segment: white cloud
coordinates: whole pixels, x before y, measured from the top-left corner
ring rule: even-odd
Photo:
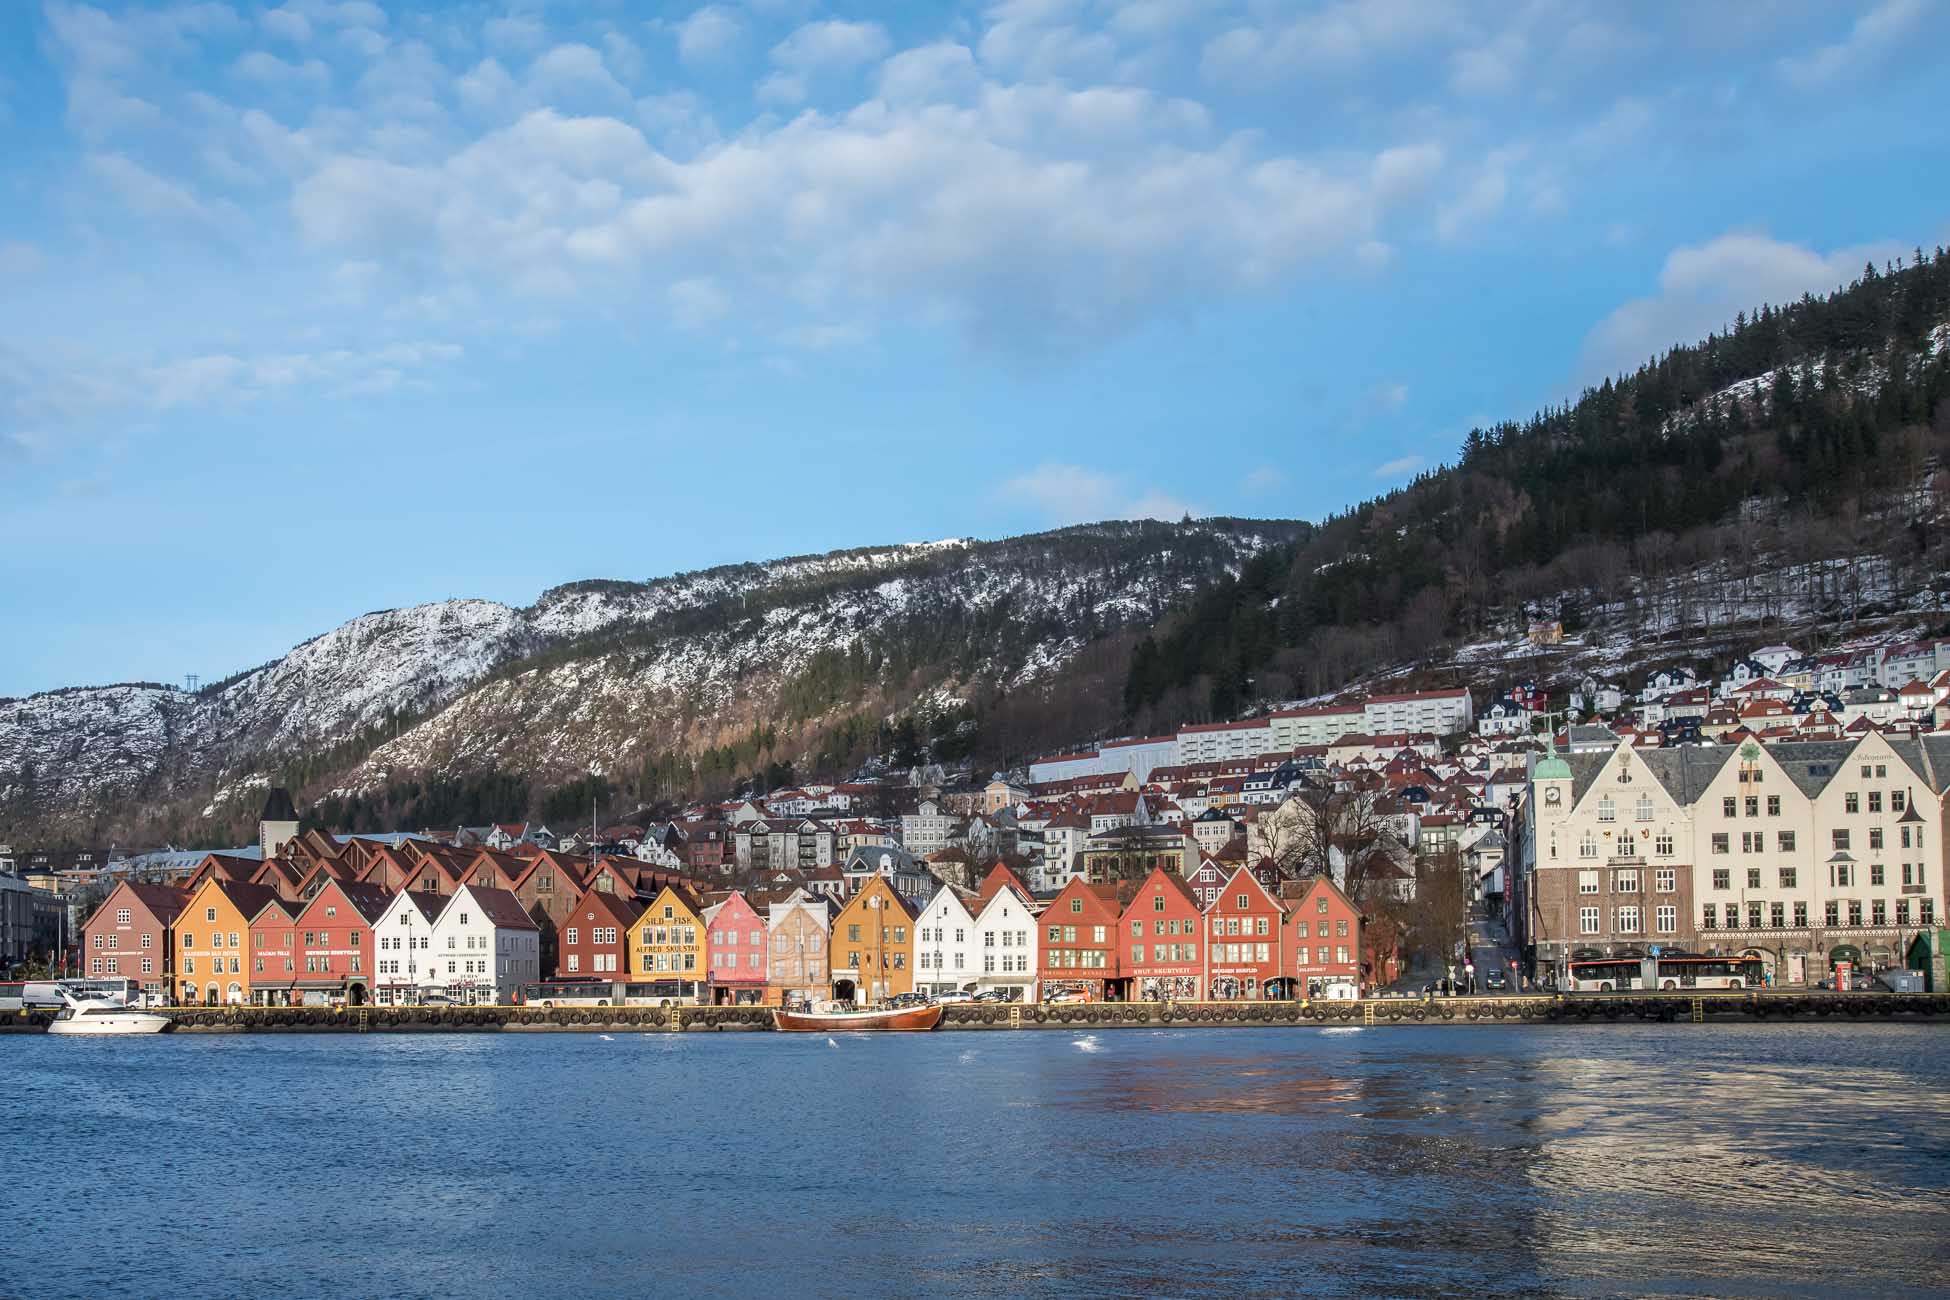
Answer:
[[[1116,44],[1106,33],[1089,30],[1081,21],[1080,6],[1068,0],[1000,0],[985,13],[987,26],[977,46],[983,65],[994,71],[1034,81],[1103,75],[1111,70],[1117,54]]]
[[[330,81],[330,72],[326,64],[314,58],[300,63],[289,62],[265,51],[251,51],[239,57],[232,65],[233,75],[272,89],[319,93]]]
[[[1529,52],[1528,41],[1521,32],[1505,31],[1481,45],[1458,51],[1451,56],[1450,87],[1456,94],[1469,96],[1489,96],[1505,94],[1514,87]]]
[[[1524,155],[1521,147],[1494,151],[1485,158],[1465,187],[1447,200],[1437,205],[1435,216],[1436,235],[1444,242],[1456,241],[1501,212],[1509,190],[1511,167]]]
[[[1376,409],[1385,412],[1398,412],[1406,406],[1409,398],[1409,390],[1406,384],[1398,381],[1389,381],[1378,385],[1370,394],[1370,399]]]
[[[1443,148],[1434,142],[1386,149],[1377,155],[1372,166],[1373,186],[1377,197],[1384,202],[1397,202],[1420,198],[1443,166],[1445,157]]]
[[[966,46],[953,42],[940,42],[903,51],[884,61],[879,78],[879,96],[892,102],[928,101],[959,96],[974,89],[981,82],[973,54]]]
[[[153,173],[122,154],[100,153],[88,156],[84,163],[91,173],[109,187],[118,199],[136,214],[150,218],[202,223],[216,220],[220,214],[219,208],[198,198],[188,186]]]
[[[1807,246],[1779,241],[1759,232],[1731,232],[1701,245],[1677,247],[1669,254],[1659,274],[1657,294],[1625,303],[1601,320],[1585,338],[1580,352],[1578,380],[1587,384],[1631,370],[1676,345],[1692,343],[1731,324],[1738,311],[1751,312],[1766,303],[1781,305],[1808,293],[1829,292],[1859,275],[1866,261],[1881,263],[1904,252],[1893,242],[1850,247],[1823,254]]]
[[[672,284],[668,292],[673,319],[679,327],[688,330],[701,330],[720,322],[730,311],[729,297],[710,277],[692,277]]]
[[[517,54],[540,48],[547,38],[546,28],[535,18],[518,15],[509,15],[487,21],[482,28],[483,36],[489,45],[501,51]]]
[[[730,10],[718,5],[707,5],[692,14],[676,27],[679,58],[687,65],[696,66],[713,64],[729,57],[743,41],[743,26]]]
[[[1376,466],[1371,475],[1379,479],[1398,479],[1411,475],[1423,466],[1424,460],[1422,456],[1411,453],[1388,461]]]
[[[1776,70],[1785,81],[1801,90],[1814,90],[1839,80],[1864,75],[1901,46],[1913,34],[1932,8],[1928,0],[1885,0],[1856,19],[1845,39],[1803,55],[1779,59]],[[1941,29],[1934,39],[1923,33],[1924,40],[1942,40]]]
[[[528,71],[527,82],[541,102],[561,105],[596,104],[615,106],[633,104],[631,93],[613,76],[601,52],[586,44],[568,43],[552,48],[535,62]]]
[[[1382,58],[1455,40],[1469,31],[1469,24],[1459,5],[1447,0],[1347,0],[1293,14],[1282,6],[1265,6],[1266,21],[1239,25],[1211,39],[1203,50],[1202,67],[1205,77],[1218,82],[1275,83],[1300,73],[1347,73]]]
[[[806,76],[843,73],[884,57],[890,47],[889,37],[878,23],[825,20],[802,25],[771,50],[771,59],[781,67]]]
[[[287,7],[268,9],[260,17],[260,23],[267,35],[295,44],[304,44],[312,38],[312,29],[308,20],[301,14]]]
[[[52,450],[59,441],[84,440],[152,414],[214,406],[238,406],[281,397],[320,393],[338,396],[377,394],[407,388],[427,388],[441,369],[462,360],[460,345],[437,340],[406,340],[382,346],[282,352],[193,352],[158,358],[135,358],[69,350],[31,356],[0,343],[0,431],[9,431],[24,450]]]
[[[1176,104],[1138,92],[1037,91],[989,96],[973,106],[865,104],[841,118],[812,113],[705,148],[687,162],[658,151],[638,128],[607,117],[574,117],[539,109],[436,162],[411,166],[358,156],[332,156],[296,186],[292,209],[307,240],[353,257],[380,258],[431,248],[458,275],[488,274],[540,292],[614,291],[619,273],[678,266],[810,305],[844,303],[877,315],[889,304],[965,329],[980,344],[1083,347],[1187,301],[1272,287],[1304,263],[1339,251],[1370,267],[1387,261],[1372,233],[1382,210],[1365,163],[1346,175],[1288,157],[1259,155],[1247,139],[1164,147],[1159,142],[1197,127]]]
[[[1006,480],[998,487],[997,494],[1005,502],[1029,509],[1045,522],[1055,525],[1111,519],[1178,519],[1199,512],[1195,506],[1155,489],[1132,494],[1118,477],[1072,464],[1051,462]]]

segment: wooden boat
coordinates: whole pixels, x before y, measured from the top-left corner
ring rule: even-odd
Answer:
[[[825,1002],[808,1011],[773,1010],[777,1030],[788,1032],[926,1031],[935,1029],[942,1016],[942,1007],[936,1004],[885,1009],[854,1008],[842,1003]]]

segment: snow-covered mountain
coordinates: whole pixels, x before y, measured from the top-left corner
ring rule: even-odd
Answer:
[[[880,547],[714,569],[645,583],[592,581],[552,589],[527,609],[465,598],[364,615],[301,645],[279,660],[195,694],[151,684],[77,688],[0,702],[0,812],[14,832],[89,834],[132,823],[137,811],[220,804],[231,795],[244,799],[291,759],[309,759],[320,789],[366,790],[400,773],[452,773],[499,769],[545,780],[619,768],[654,745],[659,753],[708,745],[771,717],[778,695],[822,651],[854,651],[900,667],[908,684],[948,690],[982,680],[1016,688],[1050,674],[1103,632],[1153,623],[1166,607],[1299,529],[1299,524],[1211,520],[1184,524],[1106,523],[993,542],[961,540]]]

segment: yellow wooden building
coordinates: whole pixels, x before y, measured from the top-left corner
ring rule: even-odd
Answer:
[[[667,884],[651,901],[628,931],[628,947],[631,983],[678,984],[678,998],[700,1000],[707,980],[706,955],[706,928],[701,901],[687,891]]]
[[[250,946],[251,920],[279,896],[273,887],[234,881],[213,873],[205,876],[171,926],[175,960],[176,1000],[183,1005],[242,1005],[250,1002],[252,968]]]
[[[833,997],[837,1000],[871,1005],[913,990],[913,948],[917,910],[893,888],[886,876],[869,876],[858,892],[848,899],[835,918],[830,942]]]

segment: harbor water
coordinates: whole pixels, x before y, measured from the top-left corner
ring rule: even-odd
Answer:
[[[1950,1289],[1950,1035],[1934,1024],[1742,1024],[893,1035],[171,1035],[152,1040],[0,1038],[0,1114],[8,1155],[0,1189],[0,1296],[1094,1295],[1913,1295]]]

